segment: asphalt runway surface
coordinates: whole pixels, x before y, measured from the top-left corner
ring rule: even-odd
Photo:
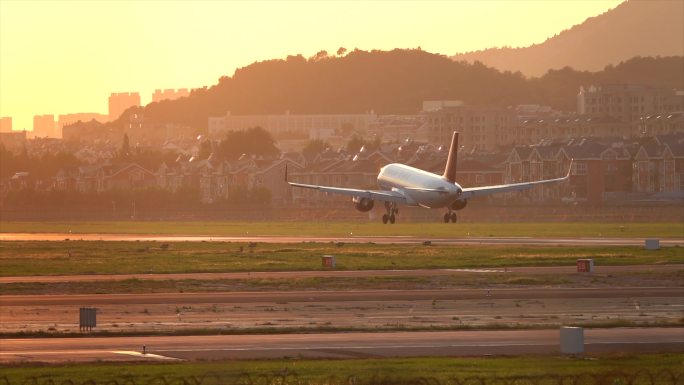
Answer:
[[[490,268],[434,269],[384,270],[352,270],[348,271],[340,270],[301,271],[244,272],[208,273],[189,273],[117,274],[54,275],[34,276],[12,276],[0,277],[0,284],[15,283],[53,283],[107,281],[119,281],[131,279],[148,280],[190,280],[257,279],[287,279],[310,278],[357,277],[397,277],[401,276],[422,277],[449,276],[457,274],[486,274],[497,273],[526,274],[570,274],[577,273],[577,266],[565,266]],[[666,264],[662,265],[633,265],[611,266],[595,266],[593,274],[610,274],[634,272],[671,272],[684,269],[684,264]]]
[[[4,339],[0,347],[0,362],[42,361],[51,362],[112,360],[152,360],[245,359],[297,357],[318,358],[362,358],[383,357],[508,355],[529,354],[559,354],[559,330],[510,330],[506,331],[471,331],[305,334],[174,336],[138,337]],[[614,328],[610,329],[584,329],[585,353],[632,352],[684,352],[684,328]],[[144,345],[146,354],[142,354]]]
[[[682,287],[672,288],[619,287],[615,288],[551,288],[545,287],[542,291],[538,288],[481,289],[395,290],[319,291],[231,292],[187,293],[107,294],[41,295],[8,295],[0,296],[0,306],[57,305],[84,305],[119,304],[232,303],[279,302],[311,302],[368,301],[390,301],[448,300],[477,299],[523,299],[566,298],[570,299],[583,298],[668,297],[681,298],[684,292]]]
[[[404,236],[360,236],[338,237],[298,237],[276,236],[245,237],[204,236],[131,235],[123,234],[85,234],[57,233],[0,233],[0,241],[62,241],[67,239],[72,240],[97,241],[146,241],[169,242],[223,242],[246,243],[250,242],[273,243],[299,243],[306,242],[323,243],[334,242],[357,243],[398,244],[419,244],[429,240],[432,244],[451,245],[552,245],[575,246],[643,246],[646,238],[543,238],[521,237],[477,237],[439,238]],[[660,239],[660,246],[684,246],[684,237],[675,239]]]

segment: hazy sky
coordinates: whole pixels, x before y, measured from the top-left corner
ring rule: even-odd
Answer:
[[[60,1],[0,0],[0,116],[12,116],[14,129],[32,129],[32,115],[86,112],[107,113],[107,98],[111,92],[140,92],[143,105],[149,103],[153,90],[161,88],[191,88],[214,85],[220,76],[233,74],[235,69],[258,61],[298,54],[308,57],[323,49],[333,54],[340,47],[365,50],[421,47],[425,51],[447,55],[499,46],[526,46],[541,42],[565,29],[617,6],[622,0],[546,0],[360,1],[204,1],[124,0]]]

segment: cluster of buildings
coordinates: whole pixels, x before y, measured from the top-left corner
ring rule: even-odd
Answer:
[[[353,132],[362,133],[367,137],[377,137],[384,141],[408,138],[448,147],[452,131],[460,131],[462,148],[468,152],[498,152],[514,146],[533,144],[546,140],[562,140],[577,137],[609,137],[636,138],[649,135],[661,135],[684,130],[684,91],[648,86],[627,84],[581,87],[577,95],[577,110],[573,112],[556,111],[547,106],[533,105],[504,106],[486,105],[470,105],[460,101],[448,100],[426,101],[418,113],[410,115],[379,115],[372,111],[355,114],[293,114],[286,110],[283,114],[259,115],[236,115],[228,111],[225,115],[208,118],[206,127],[191,127],[176,123],[162,123],[146,121],[143,114],[135,114],[118,126],[117,132],[107,132],[97,127],[105,122],[118,119],[127,108],[140,105],[140,95],[136,93],[114,93],[109,96],[109,115],[91,113],[59,115],[56,121],[53,115],[34,116],[34,132],[24,134],[11,130],[11,118],[4,118],[0,121],[5,141],[10,133],[16,135],[13,141],[21,140],[22,136],[63,138],[68,141],[86,142],[98,140],[120,141],[124,133],[135,142],[155,146],[171,140],[204,135],[214,140],[223,139],[227,132],[259,126],[269,132],[280,143],[281,149],[288,151],[300,150],[310,139],[321,139],[336,147],[344,144]],[[191,91],[184,89],[155,90],[152,101],[182,98],[189,95]],[[91,124],[73,124],[79,121]]]
[[[271,190],[272,203],[282,205],[315,205],[322,201],[315,191],[302,190],[292,191],[281,182],[286,164],[292,179],[304,183],[374,189],[379,168],[387,163],[400,162],[431,171],[442,172],[452,131],[460,131],[459,182],[465,186],[520,182],[556,177],[563,174],[571,159],[575,159],[570,184],[539,188],[518,196],[533,202],[584,201],[593,204],[637,198],[645,194],[681,194],[684,190],[684,92],[656,87],[620,84],[580,88],[577,97],[577,111],[572,113],[555,111],[548,106],[526,105],[511,107],[469,105],[459,101],[425,101],[420,112],[412,115],[378,115],[373,112],[333,115],[328,114],[234,115],[228,112],[223,116],[209,118],[206,129],[175,124],[150,124],[140,114],[132,114],[121,132],[107,132],[95,115],[60,115],[59,122],[65,122],[63,143],[69,143],[86,165],[76,170],[64,170],[51,181],[42,181],[41,186],[65,190],[101,191],[113,188],[136,188],[153,186],[174,191],[184,187],[200,189],[203,202],[213,202],[227,197],[235,186],[247,188],[264,187]],[[263,128],[275,138],[284,155],[277,159],[253,159],[248,157],[232,163],[199,158],[198,137],[218,143],[230,130],[241,130],[258,126]],[[137,145],[183,154],[172,164],[161,164],[149,169],[136,164],[112,165],[109,159],[125,133]],[[109,96],[109,115],[99,118],[111,120],[132,106],[141,104],[138,93],[116,93]],[[382,138],[380,149],[351,154],[333,149],[344,147],[355,133],[367,139]],[[26,132],[5,132],[12,119],[2,118],[0,139],[6,148],[26,148]],[[311,138],[328,142],[329,148],[312,159],[304,159],[299,152]],[[33,128],[46,133],[55,127],[53,115],[35,116]],[[188,96],[188,90],[155,90],[154,101]],[[30,176],[23,175],[12,182],[2,181],[5,190],[30,182]],[[91,121],[87,124],[65,125],[75,119]],[[97,145],[110,147],[104,152],[93,149]],[[518,199],[512,195],[497,199]]]
[[[572,113],[556,111],[547,106],[527,105],[508,107],[489,105],[469,105],[459,101],[447,100],[425,101],[420,112],[414,115],[377,115],[372,111],[361,114],[333,115],[298,115],[287,112],[279,115],[234,115],[229,112],[224,116],[208,118],[208,136],[216,139],[223,138],[228,131],[260,126],[279,139],[293,142],[285,146],[289,148],[296,147],[296,139],[322,139],[336,146],[348,139],[349,128],[385,139],[411,138],[418,141],[425,141],[438,146],[449,146],[452,131],[461,132],[461,146],[468,152],[494,152],[514,146],[533,144],[545,140],[563,140],[581,136],[607,138],[611,137],[634,138],[650,135],[660,135],[684,131],[684,91],[647,86],[620,84],[614,85],[581,87],[577,96],[577,111]]]
[[[93,122],[104,123],[117,120],[123,112],[132,107],[136,107],[141,106],[141,98],[139,92],[121,92],[117,93],[111,93],[108,99],[108,114],[94,113],[83,113],[61,114],[56,116],[52,114],[35,115],[33,118],[33,131],[26,131],[13,130],[11,117],[4,117],[0,118],[0,133],[7,134],[14,134],[18,137],[37,138],[63,138],[64,128],[72,125],[78,122]],[[156,89],[152,95],[152,102],[159,102],[165,100],[172,100],[189,96],[191,91],[185,88],[180,89]]]
[[[314,190],[292,189],[283,181],[286,167],[290,180],[302,183],[360,188],[377,188],[376,179],[379,168],[389,163],[399,162],[436,173],[442,173],[446,160],[446,148],[422,142],[405,141],[400,143],[384,144],[374,151],[363,149],[356,153],[326,149],[306,160],[301,153],[284,153],[279,157],[271,159],[245,157],[233,162],[217,160],[213,155],[206,159],[180,155],[175,161],[148,168],[135,163],[117,164],[105,161],[62,170],[49,180],[35,181],[27,173],[19,173],[1,185],[4,191],[29,187],[63,191],[98,192],[109,190],[155,188],[176,192],[185,188],[199,190],[202,203],[209,203],[229,199],[232,192],[237,190],[248,191],[260,188],[269,190],[272,204],[279,207],[300,207],[340,205],[349,203],[344,197],[328,197]],[[493,154],[477,153],[459,155],[457,182],[467,187],[523,182],[560,177],[565,174],[572,161],[570,183],[544,186],[527,191],[486,198],[494,201],[511,200],[527,203],[585,203],[593,205],[648,199],[684,199],[684,133],[645,137],[635,140],[583,138],[544,141],[534,146],[516,146],[505,152]]]

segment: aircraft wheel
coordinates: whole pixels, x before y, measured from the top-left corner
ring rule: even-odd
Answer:
[[[449,213],[445,213],[447,214],[444,214],[444,223],[449,223],[450,217]]]
[[[382,220],[383,224],[387,224],[389,218],[387,214],[384,214],[382,218]]]
[[[457,215],[456,213],[452,213],[450,218],[452,223],[456,223],[457,221]]]
[[[389,220],[391,224],[394,224],[396,219],[394,214],[393,214],[389,216]]]

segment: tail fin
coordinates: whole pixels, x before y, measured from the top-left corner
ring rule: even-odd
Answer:
[[[457,163],[458,141],[459,132],[454,132],[453,135],[451,144],[443,177],[449,181],[449,182],[454,183],[456,174]]]

